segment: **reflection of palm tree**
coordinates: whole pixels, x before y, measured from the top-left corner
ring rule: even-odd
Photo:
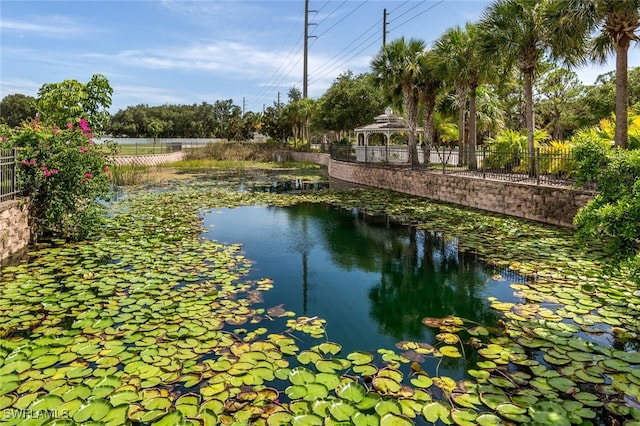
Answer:
[[[384,262],[380,284],[371,289],[369,295],[372,302],[371,316],[376,319],[384,332],[399,340],[410,338],[421,338],[425,331],[420,320],[425,316],[440,317],[452,314],[478,322],[492,324],[497,319],[487,302],[477,297],[477,290],[486,281],[486,274],[477,266],[472,266],[477,260],[475,255],[457,252],[457,241],[446,241],[443,237],[436,234],[411,228],[408,244],[394,252],[390,252]],[[418,256],[418,249],[422,245],[422,256]]]

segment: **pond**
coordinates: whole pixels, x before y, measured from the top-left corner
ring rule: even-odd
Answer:
[[[221,180],[187,175],[163,182],[163,187],[127,191],[119,201],[111,203],[101,238],[76,244],[34,246],[25,261],[0,270],[0,409],[7,424],[74,424],[92,421],[115,426],[123,424],[203,424],[310,425],[319,424],[406,425],[432,423],[489,425],[534,422],[541,425],[602,424],[636,425],[640,417],[639,290],[622,275],[605,270],[602,252],[585,253],[566,230],[380,190],[324,190],[268,185],[238,176]]]
[[[486,298],[493,296],[506,302],[518,301],[509,285],[513,282],[525,282],[527,278],[483,264],[475,254],[458,252],[456,238],[399,224],[384,215],[368,215],[356,209],[349,211],[326,204],[304,203],[288,207],[248,206],[215,210],[204,215],[205,237],[229,244],[242,243],[245,256],[253,262],[248,278],[256,280],[266,277],[274,280],[274,287],[263,295],[266,308],[279,305],[302,316],[326,318],[328,339],[341,344],[345,353],[359,350],[375,352],[379,348],[395,348],[401,341],[435,342],[434,331],[422,324],[422,318],[455,315],[486,326],[495,326],[499,316]],[[448,363],[445,372],[459,380],[474,361],[470,358],[467,363]],[[424,368],[432,372],[436,370],[437,360],[431,359]],[[502,277],[508,273],[509,280]]]

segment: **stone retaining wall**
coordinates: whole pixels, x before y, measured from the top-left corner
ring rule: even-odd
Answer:
[[[299,161],[311,161],[321,164],[327,163],[330,177],[346,181],[400,192],[432,199],[528,219],[550,224],[568,227],[573,227],[573,219],[579,209],[585,205],[595,194],[591,191],[583,191],[570,188],[554,187],[434,173],[429,171],[404,168],[366,166],[362,164],[331,160],[328,154],[300,153],[292,153],[292,159]]]
[[[0,203],[0,261],[8,259],[19,252],[24,251],[30,242],[31,234],[28,204],[25,198],[7,201]]]
[[[161,154],[136,155],[130,156],[118,156],[114,158],[115,164],[119,166],[126,165],[157,166],[156,165],[181,161],[184,157],[184,152],[180,151],[176,152]]]

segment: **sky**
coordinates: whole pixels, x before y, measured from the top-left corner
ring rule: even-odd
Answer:
[[[146,0],[142,1],[120,0],[101,1],[93,0],[60,1],[0,0],[0,99],[10,94],[19,93],[35,97],[43,84],[72,79],[86,84],[94,74],[104,74],[113,89],[111,113],[135,105],[190,104],[230,99],[245,111],[259,112],[278,101],[287,103],[287,94],[292,86],[302,90],[305,0]],[[478,0],[309,0],[308,29],[308,97],[319,98],[340,74],[351,71],[355,74],[370,71],[370,61],[382,47],[384,9],[387,11],[387,42],[401,37],[423,39],[429,47],[449,28],[478,20],[490,2]],[[605,66],[586,66],[576,71],[584,84],[593,84],[597,76],[614,69],[613,57]],[[629,67],[640,66],[640,54],[636,48],[629,51]]]

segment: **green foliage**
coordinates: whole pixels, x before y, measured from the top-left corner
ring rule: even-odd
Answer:
[[[494,138],[487,141],[487,146],[490,152],[486,155],[485,162],[485,167],[495,169],[508,169],[517,172],[524,172],[528,170],[529,162],[527,152],[527,136],[525,131],[516,131],[509,129],[505,129]],[[541,142],[548,140],[549,136],[547,132],[542,130],[536,130],[534,133],[534,143],[536,147],[540,146]]]
[[[74,240],[83,239],[97,231],[102,219],[103,208],[98,198],[107,196],[110,186],[110,178],[109,165],[111,156],[115,153],[115,146],[108,144],[99,147],[93,143],[87,122],[83,118],[77,126],[70,124],[62,130],[54,125],[43,125],[37,120],[25,124],[21,127],[9,130],[4,129],[2,145],[8,148],[17,147],[18,174],[19,185],[30,199],[35,228],[35,238],[44,237],[60,237]]]
[[[604,241],[606,252],[616,261],[629,264],[636,274],[640,274],[640,150],[613,150],[608,158],[609,162],[606,168],[601,168],[597,178],[599,194],[582,209],[575,218],[575,222],[577,229],[577,236],[583,241],[594,239]]]
[[[36,103],[36,99],[30,96],[19,94],[12,94],[4,97],[0,103],[0,123],[6,124],[11,127],[19,126],[24,121],[35,118],[37,110]]]
[[[107,110],[111,105],[111,96],[113,91],[106,77],[96,73],[86,84],[81,83],[76,80],[65,80],[61,82],[44,84],[39,90],[37,105],[43,121],[62,127],[70,122],[74,123],[82,118],[86,119],[90,127],[99,132],[103,130],[108,123],[110,115]]]
[[[573,156],[576,162],[576,184],[579,186],[584,186],[592,182],[597,182],[601,170],[605,168],[609,163],[609,157],[612,147],[612,140],[603,137],[596,127],[578,131],[572,139],[573,151]]]
[[[384,107],[381,90],[375,86],[371,74],[362,74],[355,76],[350,71],[337,77],[330,87],[320,99],[317,120],[317,124],[321,129],[334,131],[338,134],[349,132],[355,128],[372,122],[375,116],[382,113]]]

